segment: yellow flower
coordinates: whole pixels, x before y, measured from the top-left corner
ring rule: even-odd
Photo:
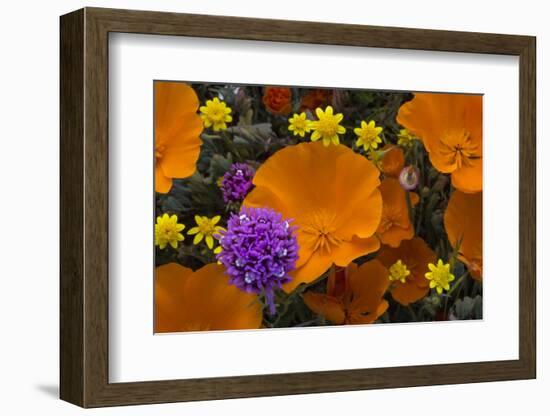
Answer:
[[[400,281],[401,283],[405,283],[407,278],[411,273],[405,264],[400,260],[396,261],[389,269],[390,274],[388,277],[390,281]]]
[[[398,136],[397,135],[398,140],[397,144],[405,147],[409,147],[412,146],[414,140],[418,140],[415,136],[410,133],[407,129],[400,129]]]
[[[214,243],[214,235],[223,229],[223,227],[215,225],[220,221],[221,217],[219,215],[212,218],[209,218],[205,216],[200,216],[196,215],[195,219],[197,226],[190,229],[187,234],[190,235],[195,235],[193,242],[196,245],[200,243],[204,239],[209,249],[213,249]]]
[[[295,136],[299,135],[300,137],[304,137],[306,133],[309,133],[311,129],[311,121],[306,118],[306,113],[302,112],[301,114],[294,114],[292,118],[289,118],[289,125],[288,130],[293,132]]]
[[[361,122],[361,127],[355,128],[354,131],[358,138],[356,145],[359,146],[363,146],[364,150],[367,151],[370,149],[375,149],[378,147],[378,143],[383,143],[379,136],[383,129],[382,127],[377,127],[374,121],[370,120],[367,124],[366,120]]]
[[[178,242],[184,240],[184,236],[180,233],[186,226],[178,223],[178,219],[176,215],[170,216],[166,213],[159,217],[158,215],[155,226],[155,245],[158,245],[162,249],[164,249],[168,243],[175,249],[178,247]]]
[[[444,264],[440,258],[435,266],[433,263],[427,264],[430,271],[425,274],[425,276],[430,282],[430,288],[436,288],[439,295],[445,290],[450,290],[450,283],[456,278],[450,271],[450,264],[448,263]]]
[[[232,111],[230,107],[227,106],[225,102],[221,101],[216,97],[211,100],[207,100],[206,105],[200,107],[201,117],[204,123],[205,127],[209,128],[209,127],[213,126],[213,131],[218,131],[227,129],[227,123],[232,122],[232,116],[230,115]]]
[[[339,113],[334,115],[332,106],[327,106],[324,112],[321,108],[316,108],[316,113],[318,120],[311,122],[311,128],[313,132],[311,136],[311,141],[315,142],[321,138],[324,146],[328,146],[332,143],[336,145],[340,144],[339,135],[345,133],[346,129],[339,124],[343,118],[343,114]]]

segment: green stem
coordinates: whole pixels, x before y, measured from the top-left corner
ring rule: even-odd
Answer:
[[[243,163],[244,159],[240,153],[237,148],[231,140],[228,134],[224,131],[222,131],[222,138],[229,149],[237,156],[239,160],[238,161]]]
[[[467,271],[462,275],[460,277],[451,288],[447,293],[447,296],[449,296],[460,286],[461,286],[465,278],[468,274],[468,271]]]

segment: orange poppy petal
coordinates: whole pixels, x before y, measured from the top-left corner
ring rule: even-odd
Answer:
[[[312,292],[306,292],[303,296],[304,303],[315,313],[323,316],[334,324],[340,324],[344,323],[345,315],[341,302],[335,298],[324,294]]]
[[[165,130],[169,129],[173,122],[177,120],[184,113],[196,113],[199,106],[199,101],[194,89],[187,84],[179,82],[155,82],[155,97],[156,129]]]
[[[482,174],[483,164],[482,159],[470,159],[471,166],[463,166],[453,172],[451,176],[452,184],[456,188],[467,193],[474,193],[482,190]]]
[[[392,247],[398,247],[403,240],[410,240],[414,235],[414,230],[411,224],[406,228],[402,228],[398,226],[393,226],[385,231],[378,235],[383,244],[388,245]]]
[[[155,169],[155,191],[159,193],[165,193],[169,192],[172,186],[172,179],[165,176],[165,175],[160,166],[157,165]]]
[[[387,145],[382,148],[384,155],[380,163],[380,167],[382,172],[386,175],[392,177],[398,177],[403,168],[405,163],[405,159],[403,151],[400,147],[392,145]]]
[[[397,122],[403,126],[414,135],[423,141],[427,150],[430,151],[430,138],[440,136],[444,128],[442,124],[443,115],[438,116],[438,109],[442,110],[447,106],[440,106],[441,98],[445,98],[445,94],[433,94],[415,93],[413,99],[400,107],[397,117]]]
[[[157,267],[156,288],[157,332],[167,332],[234,329],[252,329],[261,327],[262,315],[261,306],[258,301],[256,295],[244,292],[229,283],[222,266],[215,264],[208,264],[195,272],[175,263]]]
[[[181,322],[185,321],[186,315],[185,310],[180,307],[184,303],[185,291],[185,287],[189,277],[193,274],[192,270],[175,263],[169,263],[156,268],[155,291],[155,332],[177,332],[182,330]]]
[[[243,205],[247,207],[260,208],[270,208],[282,214],[286,217],[289,212],[291,212],[280,198],[273,192],[269,189],[265,187],[255,187],[247,196],[243,204]]]
[[[415,281],[406,281],[406,283],[397,282],[394,287],[391,291],[392,298],[396,301],[402,305],[406,306],[419,300],[427,295],[429,291],[428,284],[423,287],[418,286]],[[424,277],[424,280],[428,281]]]
[[[300,283],[308,283],[316,279],[326,272],[333,263],[332,257],[329,252],[323,250],[319,250],[311,254],[309,260],[289,274],[293,279],[289,282],[283,285],[283,290],[288,293],[292,292]]]
[[[354,152],[346,146],[338,146],[326,147],[320,142],[314,143],[303,143],[281,149],[268,159],[257,171],[253,181],[257,188],[266,188],[283,203],[287,209],[297,221],[316,212],[324,211],[332,214],[353,208],[358,200],[368,198],[379,183],[379,172],[370,161]],[[260,201],[256,198],[255,203],[270,206],[270,200]],[[372,214],[366,212],[363,216]],[[248,203],[248,196],[244,204]],[[338,175],[333,174],[338,171]]]
[[[357,314],[352,314],[349,319],[349,324],[371,324],[382,315],[385,313],[389,306],[389,304],[386,300],[382,300],[373,312],[370,312],[365,315]]]
[[[334,263],[339,266],[343,267],[348,266],[351,262],[357,258],[374,252],[378,250],[380,246],[380,242],[377,237],[373,236],[374,237],[364,238],[353,237],[350,242],[344,242],[338,247],[334,248],[333,255]]]
[[[483,193],[468,194],[455,190],[450,199],[444,215],[444,224],[450,243],[454,248],[461,241],[459,252],[464,257],[466,265],[474,277],[480,279],[482,274],[481,266],[482,262],[482,226],[483,204]]]
[[[401,304],[406,305],[423,297],[428,289],[429,281],[425,278],[425,274],[428,270],[428,264],[436,262],[436,256],[423,239],[416,237],[410,240],[404,240],[398,247],[394,248],[388,246],[384,246],[376,258],[383,263],[386,268],[390,268],[396,261],[401,260],[406,266],[410,270],[411,274],[405,283],[395,282],[392,291],[392,297]]]
[[[410,221],[405,191],[401,186],[398,180],[393,178],[385,178],[379,188],[382,195],[383,204],[382,215],[382,220],[377,231],[382,242],[396,248],[403,240],[411,239],[414,235],[414,230]]]
[[[223,266],[213,263],[204,266],[195,272],[193,278],[188,285],[188,291],[190,298],[186,301],[193,305],[196,321],[207,322],[210,330],[238,329],[254,329],[260,327],[262,318],[261,306],[255,294],[247,293],[228,283],[228,278],[224,273]]]
[[[349,281],[350,288],[353,295],[353,299],[349,309],[353,312],[358,312],[363,314],[376,312],[379,304],[383,301],[383,296],[389,286],[388,271],[381,262],[375,259],[367,262],[358,267],[356,273],[350,274]]]
[[[387,207],[388,208],[392,208],[393,211],[397,208],[401,211],[407,210],[407,205],[405,197],[405,192],[401,186],[398,180],[394,178],[385,178],[382,182],[379,188],[382,196],[384,211],[388,211]]]
[[[337,232],[340,237],[348,240],[353,236],[357,236],[363,238],[367,238],[373,235],[379,226],[383,211],[383,198],[379,189],[376,189],[369,195],[364,194],[355,200],[350,200],[349,204],[346,208],[341,210],[337,221],[335,221],[335,227],[337,227]]]

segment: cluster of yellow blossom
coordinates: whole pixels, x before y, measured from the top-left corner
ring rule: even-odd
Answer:
[[[437,264],[431,263],[427,264],[429,271],[424,274],[424,278],[428,280],[430,288],[435,288],[438,294],[442,294],[443,290],[447,291],[450,290],[450,282],[454,281],[455,277],[451,272],[451,267],[449,263],[444,263],[442,259],[438,259]],[[391,282],[407,283],[407,279],[414,279],[415,277],[411,275],[411,272],[403,261],[400,259],[393,264],[388,269],[389,273],[388,278]]]
[[[332,144],[336,145],[340,144],[340,136],[346,133],[346,128],[340,124],[343,120],[343,113],[334,113],[334,109],[328,105],[324,110],[320,108],[316,108],[315,113],[318,120],[309,120],[305,111],[299,114],[295,113],[289,120],[289,125],[288,130],[296,136],[305,137],[306,134],[312,132],[311,137],[311,141],[316,141],[321,140],[324,146],[328,146]],[[375,121],[371,120],[369,121],[361,121],[360,127],[355,128],[354,132],[357,136],[356,146],[361,147],[366,151],[377,148],[379,143],[383,143],[380,135],[384,129],[376,125]]]
[[[175,249],[178,247],[178,242],[184,241],[184,237],[181,231],[185,230],[185,225],[178,223],[178,218],[176,214],[169,216],[166,212],[162,216],[158,216],[155,225],[155,243],[160,249],[164,249],[168,244]],[[218,233],[224,229],[223,227],[216,225],[222,217],[218,215],[212,218],[196,215],[195,218],[196,226],[190,229],[186,235],[194,235],[193,244],[197,245],[204,241],[209,249],[213,250],[214,254],[218,254],[221,250],[220,244],[214,249],[215,239],[219,239]]]

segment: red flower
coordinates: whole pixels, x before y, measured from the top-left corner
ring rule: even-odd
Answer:
[[[271,113],[277,115],[287,115],[291,110],[292,94],[290,88],[266,87],[264,91],[263,102],[267,110]]]
[[[300,104],[300,111],[304,111],[308,110],[314,112],[317,107],[323,107],[328,104],[332,101],[332,90],[318,89],[313,89],[302,97]]]

